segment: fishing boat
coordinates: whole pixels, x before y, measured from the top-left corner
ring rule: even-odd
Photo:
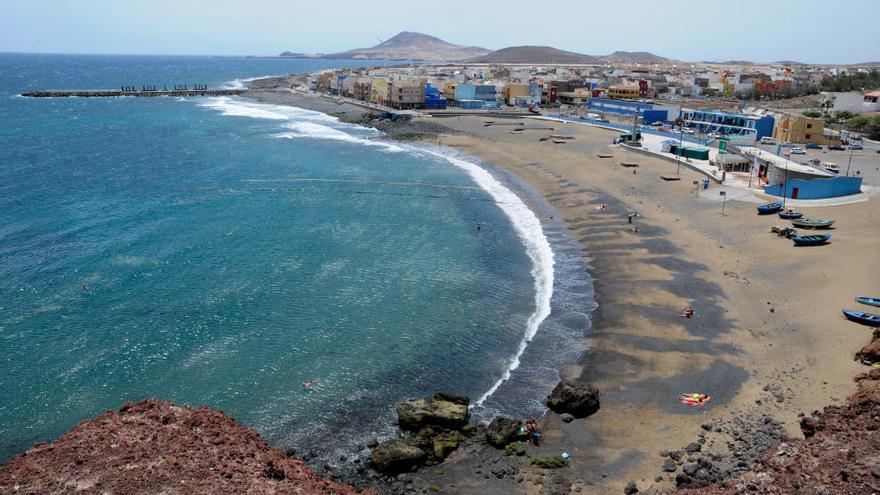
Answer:
[[[781,201],[759,205],[757,208],[758,214],[764,215],[765,214],[770,214],[775,213],[781,210],[784,204]]]
[[[835,223],[835,219],[817,219],[801,218],[799,219],[792,219],[792,223],[795,227],[804,228],[814,228],[819,229],[828,228]]]
[[[880,307],[880,298],[871,297],[863,296],[859,296],[854,299],[858,302],[862,304],[878,307]]]
[[[843,310],[843,313],[847,319],[862,324],[870,326],[876,327],[880,326],[880,315],[850,310]]]
[[[796,246],[813,246],[825,244],[831,238],[831,234],[821,234],[819,235],[795,236],[791,238]]]
[[[779,210],[778,214],[780,218],[789,220],[802,218],[804,214],[803,212],[798,212],[790,210]]]

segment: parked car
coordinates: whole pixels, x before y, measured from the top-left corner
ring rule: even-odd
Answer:
[[[663,126],[663,122],[661,121],[657,121],[650,123],[649,126],[655,127],[659,127]]]
[[[862,135],[850,134],[849,139],[852,141],[862,141]]]
[[[864,149],[862,145],[860,144],[850,144],[849,147],[850,150],[862,150]]]
[[[765,136],[761,138],[760,143],[763,144],[768,144],[773,145],[779,143],[774,138]]]
[[[682,128],[681,131],[681,133],[686,134],[695,134],[695,132],[693,129],[687,128]]]
[[[828,146],[828,150],[842,151],[846,149],[841,145],[837,144],[833,144]]]
[[[807,143],[805,146],[806,149],[814,149],[821,150],[822,148],[822,146],[818,144],[814,143]]]
[[[791,154],[806,154],[806,153],[802,148],[795,146],[790,149]]]
[[[782,147],[793,148],[797,147],[797,145],[793,143],[789,142],[784,142],[783,144],[782,142]]]
[[[836,164],[829,162],[824,162],[821,164],[821,168],[825,170],[834,174],[839,174],[839,168]]]

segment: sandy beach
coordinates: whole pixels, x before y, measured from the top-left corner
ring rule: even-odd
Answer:
[[[581,247],[584,262],[594,281],[598,307],[583,342],[583,358],[562,370],[564,377],[593,385],[603,393],[599,413],[567,424],[551,411],[542,419],[543,446],[528,446],[526,456],[511,458],[479,442],[455,452],[437,469],[428,468],[400,478],[410,491],[439,489],[444,493],[621,493],[631,480],[643,491],[661,492],[675,487],[675,477],[686,460],[712,459],[717,481],[745,472],[782,437],[800,437],[798,419],[831,404],[841,404],[856,388],[852,377],[864,369],[852,355],[872,338],[870,330],[846,321],[839,310],[854,306],[853,296],[879,293],[877,258],[880,218],[875,200],[839,207],[808,207],[806,217],[837,219],[830,245],[802,249],[770,232],[771,226],[784,224],[777,216],[757,216],[753,202],[726,201],[722,216],[721,186],[702,187],[703,175],[666,161],[610,144],[618,133],[589,126],[528,119],[474,117],[421,118],[392,130],[390,137],[416,129],[425,143],[452,148],[518,176],[553,208]],[[251,95],[270,104],[290,104],[327,112],[331,103],[311,95],[267,93]],[[530,456],[556,456],[565,451],[572,454],[567,469],[545,470],[528,465]],[[680,393],[706,393],[712,398],[704,407],[688,407],[677,401]],[[350,122],[363,119],[362,109],[343,104],[332,113]],[[674,469],[661,470],[670,453],[678,459]],[[563,145],[547,139],[550,135],[571,136]],[[689,305],[695,310],[693,319],[678,316]],[[497,475],[509,466],[519,473],[516,477]],[[507,124],[522,124],[529,129],[515,134]],[[666,182],[660,178],[678,173],[682,180]]]
[[[546,455],[571,451],[570,469],[561,482],[536,471],[518,491],[538,494],[560,484],[602,493],[621,493],[627,481],[635,480],[640,488],[670,488],[672,475],[661,473],[661,451],[680,449],[702,438],[703,453],[733,454],[730,449],[756,448],[732,460],[761,454],[781,433],[799,437],[798,416],[841,401],[855,389],[852,377],[864,368],[853,360],[853,353],[870,340],[870,330],[845,321],[839,309],[853,306],[853,296],[880,290],[877,280],[878,208],[875,201],[831,208],[809,208],[808,216],[837,218],[831,245],[815,248],[795,248],[790,241],[770,233],[770,227],[781,222],[776,216],[757,216],[753,203],[727,201],[723,217],[718,185],[697,191],[693,184],[703,176],[682,167],[680,182],[665,182],[659,176],[677,173],[675,164],[612,146],[613,132],[570,123],[551,132],[575,137],[565,145],[538,140],[552,131],[539,129],[511,135],[509,126],[484,126],[485,117],[464,117],[441,120],[457,134],[440,136],[439,142],[509,171],[530,185],[556,209],[580,243],[595,284],[599,306],[584,343],[587,350],[581,362],[564,371],[567,376],[597,386],[603,393],[601,410],[594,416],[566,424],[551,412],[544,418],[545,443],[539,450]],[[449,477],[433,476],[431,482],[452,493],[494,492],[493,481],[455,485]],[[704,408],[690,408],[677,401],[679,393],[704,392],[713,398]],[[455,455],[444,464],[444,475],[458,478]],[[635,211],[638,233],[630,233],[627,215]],[[677,316],[689,304],[696,310],[692,319]],[[637,162],[638,168],[621,167],[620,161]],[[528,127],[546,126],[528,119]],[[777,419],[785,431],[774,431]]]

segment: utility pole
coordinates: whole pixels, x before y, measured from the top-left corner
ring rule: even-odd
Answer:
[[[850,172],[850,168],[852,160],[853,152],[853,151],[852,147],[848,145],[850,152],[847,169],[846,172],[845,176],[849,178]]]

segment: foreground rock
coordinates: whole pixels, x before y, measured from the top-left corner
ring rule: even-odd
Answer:
[[[821,414],[803,419],[800,424],[805,439],[782,441],[765,456],[753,472],[736,479],[727,481],[725,487],[712,486],[698,489],[684,489],[674,493],[693,495],[756,493],[800,494],[804,495],[880,493],[880,383],[866,378],[860,382],[860,388],[849,400],[846,406],[827,406]]]
[[[562,380],[553,390],[547,400],[547,406],[553,411],[561,414],[566,413],[570,414],[576,418],[583,418],[593,414],[599,410],[600,405],[599,401],[600,395],[599,391],[588,385],[581,384],[570,380]]]
[[[458,448],[461,441],[469,430],[468,421],[469,414],[468,410],[469,402],[468,397],[445,393],[435,393],[430,402],[420,399],[405,400],[397,404],[398,425],[402,433],[398,438],[382,443],[373,449],[370,459],[375,470],[385,475],[393,476],[416,469],[427,462],[441,462],[451,453]]]
[[[397,404],[398,423],[401,430],[415,432],[427,426],[437,426],[452,429],[459,429],[467,425],[469,399],[465,397],[442,393],[436,393],[429,404],[423,399],[406,400]]]
[[[515,441],[527,440],[529,435],[522,432],[523,422],[518,420],[509,419],[509,418],[498,417],[493,420],[488,427],[486,433],[486,439],[487,443],[497,448],[503,448]]]
[[[353,488],[321,478],[299,460],[285,456],[280,450],[270,447],[256,432],[237,423],[233,418],[204,406],[197,408],[177,406],[167,401],[146,399],[134,404],[127,403],[117,412],[109,412],[81,423],[52,443],[39,445],[16,457],[0,470],[0,493],[63,493],[188,494],[196,493],[229,494],[251,493],[352,495],[360,493]]]
[[[423,450],[417,447],[407,444],[400,440],[392,440],[379,445],[371,452],[371,460],[376,470],[386,474],[397,474],[410,471],[421,465],[427,459],[427,453]]]

